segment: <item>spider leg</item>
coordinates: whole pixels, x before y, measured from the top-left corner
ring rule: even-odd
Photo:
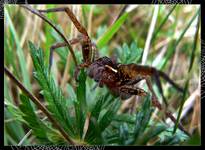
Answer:
[[[161,82],[159,77],[161,76],[163,78],[168,82],[175,88],[179,91],[182,92],[184,91],[182,88],[169,78],[170,77],[163,72],[158,70],[157,71],[154,67],[153,70],[153,75],[152,75],[155,80],[154,80],[158,88],[160,93],[162,96],[162,98],[166,106],[168,106],[167,100],[166,99],[163,93],[162,86]]]
[[[141,78],[137,78],[133,80],[129,80],[124,84],[128,85],[132,85],[136,84],[142,80],[146,78],[142,77],[139,77]]]
[[[68,7],[61,7],[57,8],[53,8],[45,10],[37,10],[41,13],[59,12],[65,12],[71,20],[77,29],[82,35],[79,37],[81,37],[81,41],[80,41],[82,45],[83,61],[84,61],[83,64],[88,63],[86,64],[90,64],[95,59],[95,55],[96,45],[93,43],[91,41],[85,28],[82,26],[73,13]]]
[[[184,91],[185,90],[178,85],[171,79],[170,79],[168,75],[167,76],[164,72],[157,70],[156,71],[158,72],[159,76],[161,76],[163,78],[173,86],[179,91],[183,93]]]
[[[50,48],[49,64],[49,71],[51,68],[52,64],[53,54],[54,50],[58,48],[65,47],[67,46],[67,43],[65,42],[60,42],[53,44]],[[75,39],[72,39],[68,41],[70,45],[71,45],[75,44],[79,42],[79,39],[77,38],[73,38]]]
[[[118,67],[118,69],[121,75],[126,77],[127,76],[131,79],[137,78],[135,77],[138,76],[147,76],[152,77],[155,81],[160,93],[161,93],[163,100],[166,105],[168,104],[163,93],[161,82],[159,78],[160,77],[161,77],[171,84],[172,86],[181,92],[185,91],[175,83],[164,73],[163,72],[152,67],[139,65],[135,64],[131,63],[133,64],[125,64],[127,65],[120,64]]]
[[[148,95],[146,94],[148,93],[143,90],[143,89],[136,87],[135,87],[132,85],[124,85],[120,87],[119,90],[120,98],[125,99],[126,99],[133,95],[144,96]]]
[[[86,68],[90,65],[86,63],[82,63],[80,64],[75,68],[74,75],[75,80],[78,81],[78,79],[77,79],[80,71],[81,69]]]
[[[158,88],[164,102],[167,107],[168,105],[168,104],[163,92],[162,87],[161,81],[160,81],[158,72],[155,72],[153,78],[156,80],[154,80]]]
[[[57,43],[53,44],[50,48],[49,62],[49,70],[51,70],[52,63],[53,61],[52,62],[53,58],[53,51],[58,48],[67,46],[68,45],[64,42],[60,42],[62,43]]]
[[[98,87],[103,87],[103,84],[101,79],[100,78],[99,82],[97,82],[91,90],[92,91],[93,91]]]
[[[152,85],[149,77],[148,77],[144,80],[146,80],[146,85],[147,83],[148,88],[152,94],[152,104],[160,110],[162,110],[162,106],[157,99],[157,97],[152,87]]]
[[[73,50],[71,46],[66,38],[62,32],[45,16],[37,10],[33,8],[29,5],[19,5],[22,7],[26,9],[34,14],[38,16],[50,25],[61,37],[67,45],[71,53],[74,60],[76,67],[77,65],[77,61]]]
[[[146,82],[148,87],[152,94],[152,104],[160,110],[162,111],[162,109],[165,113],[166,117],[170,118],[176,125],[176,121],[177,122],[175,117],[174,117],[170,111],[166,110],[166,108],[162,108],[162,106],[157,99],[156,95],[152,87],[151,82],[149,78],[146,78]],[[178,128],[188,135],[189,137],[190,135],[184,128],[181,124],[180,122],[178,125]]]
[[[79,22],[71,10],[67,7],[61,7],[57,8],[52,8],[45,10],[37,10],[42,13],[58,12],[65,12],[69,17],[72,21],[79,32],[86,36],[88,36],[88,34],[86,30]]]

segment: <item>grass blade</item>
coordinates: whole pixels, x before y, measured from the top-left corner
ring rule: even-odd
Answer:
[[[160,69],[163,69],[169,60],[170,60],[171,56],[173,56],[174,53],[176,48],[182,39],[186,32],[188,30],[192,23],[200,12],[200,9],[198,9],[198,10],[195,14],[191,19],[185,28],[182,32],[178,39],[177,40],[174,44],[173,48],[170,49],[167,54],[165,60],[162,65]]]
[[[114,24],[109,27],[107,31],[103,34],[104,35],[100,37],[97,41],[97,46],[99,49],[105,46],[111,39],[114,35],[119,29],[123,23],[124,23],[128,16],[128,14],[126,11]]]
[[[171,14],[174,10],[177,4],[175,5],[174,5],[165,18],[164,18],[159,26],[156,31],[155,30],[153,37],[152,35],[151,43],[153,43],[157,35],[161,29],[168,19]]]
[[[200,8],[197,12],[197,14],[199,13],[198,17],[197,30],[194,38],[194,42],[191,56],[190,60],[189,71],[188,69],[188,74],[190,74],[193,64],[194,60],[196,47],[198,39],[199,30],[200,24],[200,15],[201,17],[200,12]],[[179,111],[177,118],[177,121],[174,128],[173,133],[173,135],[176,131],[177,127],[179,123],[180,117],[182,112],[183,106],[186,100],[186,95],[188,90],[189,82],[190,79],[188,78],[185,85],[185,89],[183,95],[182,101],[180,106]]]
[[[6,8],[4,9],[5,11],[5,18],[8,23],[9,27],[9,29],[10,29],[15,41],[17,48],[17,54],[19,61],[22,74],[23,82],[26,87],[29,91],[31,91],[31,87],[28,71],[26,69],[26,63],[27,65],[25,58],[25,56],[21,47],[20,46],[20,42],[17,34],[13,24],[11,20],[10,16]]]

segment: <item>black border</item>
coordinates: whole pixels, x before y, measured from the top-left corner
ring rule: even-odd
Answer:
[[[109,0],[108,3],[104,0],[94,0],[96,1],[90,0],[81,0],[83,1],[75,0],[46,0],[48,1],[42,0],[7,0],[6,4],[7,3],[12,2],[12,1],[17,3],[15,4],[24,4],[25,2],[28,4],[68,4],[66,3],[75,4],[126,4],[153,4],[153,2],[155,2],[154,4],[159,4],[159,2],[156,2],[161,0],[139,0],[135,1],[131,0],[123,0],[115,1]],[[174,4],[178,2],[185,2],[185,4],[201,4],[201,41],[203,41],[204,42],[202,46],[201,47],[201,59],[205,59],[205,33],[204,27],[205,23],[205,16],[204,18],[205,13],[204,9],[205,1],[203,0],[162,0],[160,1],[165,3],[163,4],[167,4],[166,2],[170,2],[168,4]],[[158,146],[153,147],[143,146],[107,146],[103,148],[106,149],[143,149],[158,148],[156,149],[163,148],[167,149],[174,148],[176,147],[166,146],[162,146],[158,147]],[[200,148],[205,146],[204,132],[204,128],[202,125],[204,125],[204,119],[201,119],[201,142],[201,146],[177,146],[176,149],[184,149],[189,148],[193,149]],[[88,149],[95,149],[94,147],[90,147],[68,146],[61,146],[55,147],[57,146],[51,146],[55,149],[83,149],[81,150]],[[21,149],[34,149],[34,147],[32,146],[19,146],[21,147],[15,146],[4,146],[4,148]],[[201,118],[204,118],[205,110],[204,102],[205,103],[203,99],[201,99]],[[1,73],[1,80],[3,86],[3,58],[3,54],[0,54],[0,60],[2,60],[2,65],[0,73]],[[3,128],[4,124],[3,121],[4,113],[0,113],[2,115],[0,121],[1,119],[2,127],[0,133],[1,133],[5,133]],[[201,94],[204,95],[205,93],[203,89],[205,86],[204,82],[201,86]],[[201,80],[205,78],[205,71],[200,71],[202,72],[201,76]],[[1,103],[2,109],[0,110],[4,110],[3,96],[2,95]],[[0,138],[1,146],[3,146],[3,138],[2,134],[1,134]],[[205,64],[201,64],[201,69],[205,69]],[[45,146],[40,148],[43,149],[51,148],[49,145],[49,147]],[[4,27],[1,27],[2,32],[1,33],[5,32],[3,31]],[[3,52],[3,43],[2,45],[1,49]],[[4,42],[1,37],[1,41],[2,43]],[[0,21],[5,21],[2,19],[0,19]],[[35,149],[38,147],[36,145]],[[0,24],[3,25],[3,23]],[[2,92],[3,94],[3,89]]]

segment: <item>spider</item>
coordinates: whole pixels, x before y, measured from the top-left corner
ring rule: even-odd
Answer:
[[[165,115],[171,119],[176,124],[176,120],[170,111],[166,110],[166,108],[162,108],[162,106],[157,99],[157,97],[152,87],[151,79],[156,82],[156,84],[159,90],[166,105],[168,105],[164,96],[160,79],[161,76],[163,78],[179,91],[183,93],[184,90],[174,82],[163,72],[154,68],[154,67],[140,65],[132,63],[130,64],[121,64],[108,57],[101,57],[96,59],[95,52],[96,54],[97,47],[91,40],[85,28],[82,26],[73,13],[68,7],[53,8],[45,10],[37,10],[28,5],[20,5],[28,10],[37,15],[53,27],[53,29],[57,31],[64,41],[60,43],[57,43],[51,46],[50,51],[50,56],[49,63],[51,68],[52,62],[53,51],[58,48],[68,46],[71,52],[74,61],[76,65],[75,76],[76,81],[78,76],[80,69],[85,68],[87,69],[87,75],[93,79],[97,82],[97,86],[101,87],[106,86],[110,91],[113,94],[120,97],[122,99],[127,99],[133,95],[142,96],[146,96],[148,92],[136,86],[137,83],[143,80],[145,80],[149,90],[152,94],[152,104],[160,110],[165,109]],[[76,38],[72,39],[68,41],[62,33],[45,17],[44,13],[50,13],[52,12],[65,12],[73,23],[74,25],[81,34]],[[83,62],[77,66],[77,63],[74,52],[71,45],[75,44],[80,43],[82,48]],[[188,136],[189,134],[183,127],[179,122],[178,128],[185,132]]]

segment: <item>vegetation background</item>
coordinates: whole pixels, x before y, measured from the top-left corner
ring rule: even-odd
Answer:
[[[192,136],[188,137],[178,129],[173,133],[175,126],[169,119],[163,118],[163,112],[159,112],[155,108],[151,107],[150,100],[150,96],[141,98],[134,96],[125,101],[121,101],[119,98],[113,97],[105,87],[92,90],[96,83],[86,75],[82,69],[79,79],[80,83],[76,83],[73,76],[75,66],[68,48],[58,48],[54,54],[53,63],[51,74],[48,73],[49,51],[51,45],[58,42],[62,42],[60,36],[47,24],[37,16],[16,5],[6,5],[4,11],[4,64],[22,83],[32,94],[36,96],[47,109],[75,144],[92,145],[200,145],[201,131],[200,101],[201,97],[200,92],[200,35],[201,31],[200,20],[200,5],[133,5],[119,17],[119,14],[125,5],[68,5],[82,24],[86,28],[91,39],[97,44],[99,55],[116,58],[120,63],[134,63],[153,66],[166,73],[177,83],[185,88],[186,92],[181,94],[163,80],[163,91],[169,104],[169,109],[174,115],[183,125],[186,130],[190,132]],[[4,75],[4,145],[11,145],[59,144],[72,144],[64,138],[62,134],[36,105],[25,96],[15,84]],[[76,37],[79,33],[66,14],[61,12],[45,14],[47,17],[55,23],[68,39]],[[79,63],[82,62],[82,54],[80,45],[75,45],[74,48]],[[46,9],[62,6],[60,5],[35,5],[35,9]],[[157,89],[155,84],[152,84],[159,99],[162,103],[162,99]],[[148,89],[144,84],[140,84],[141,88]]]

